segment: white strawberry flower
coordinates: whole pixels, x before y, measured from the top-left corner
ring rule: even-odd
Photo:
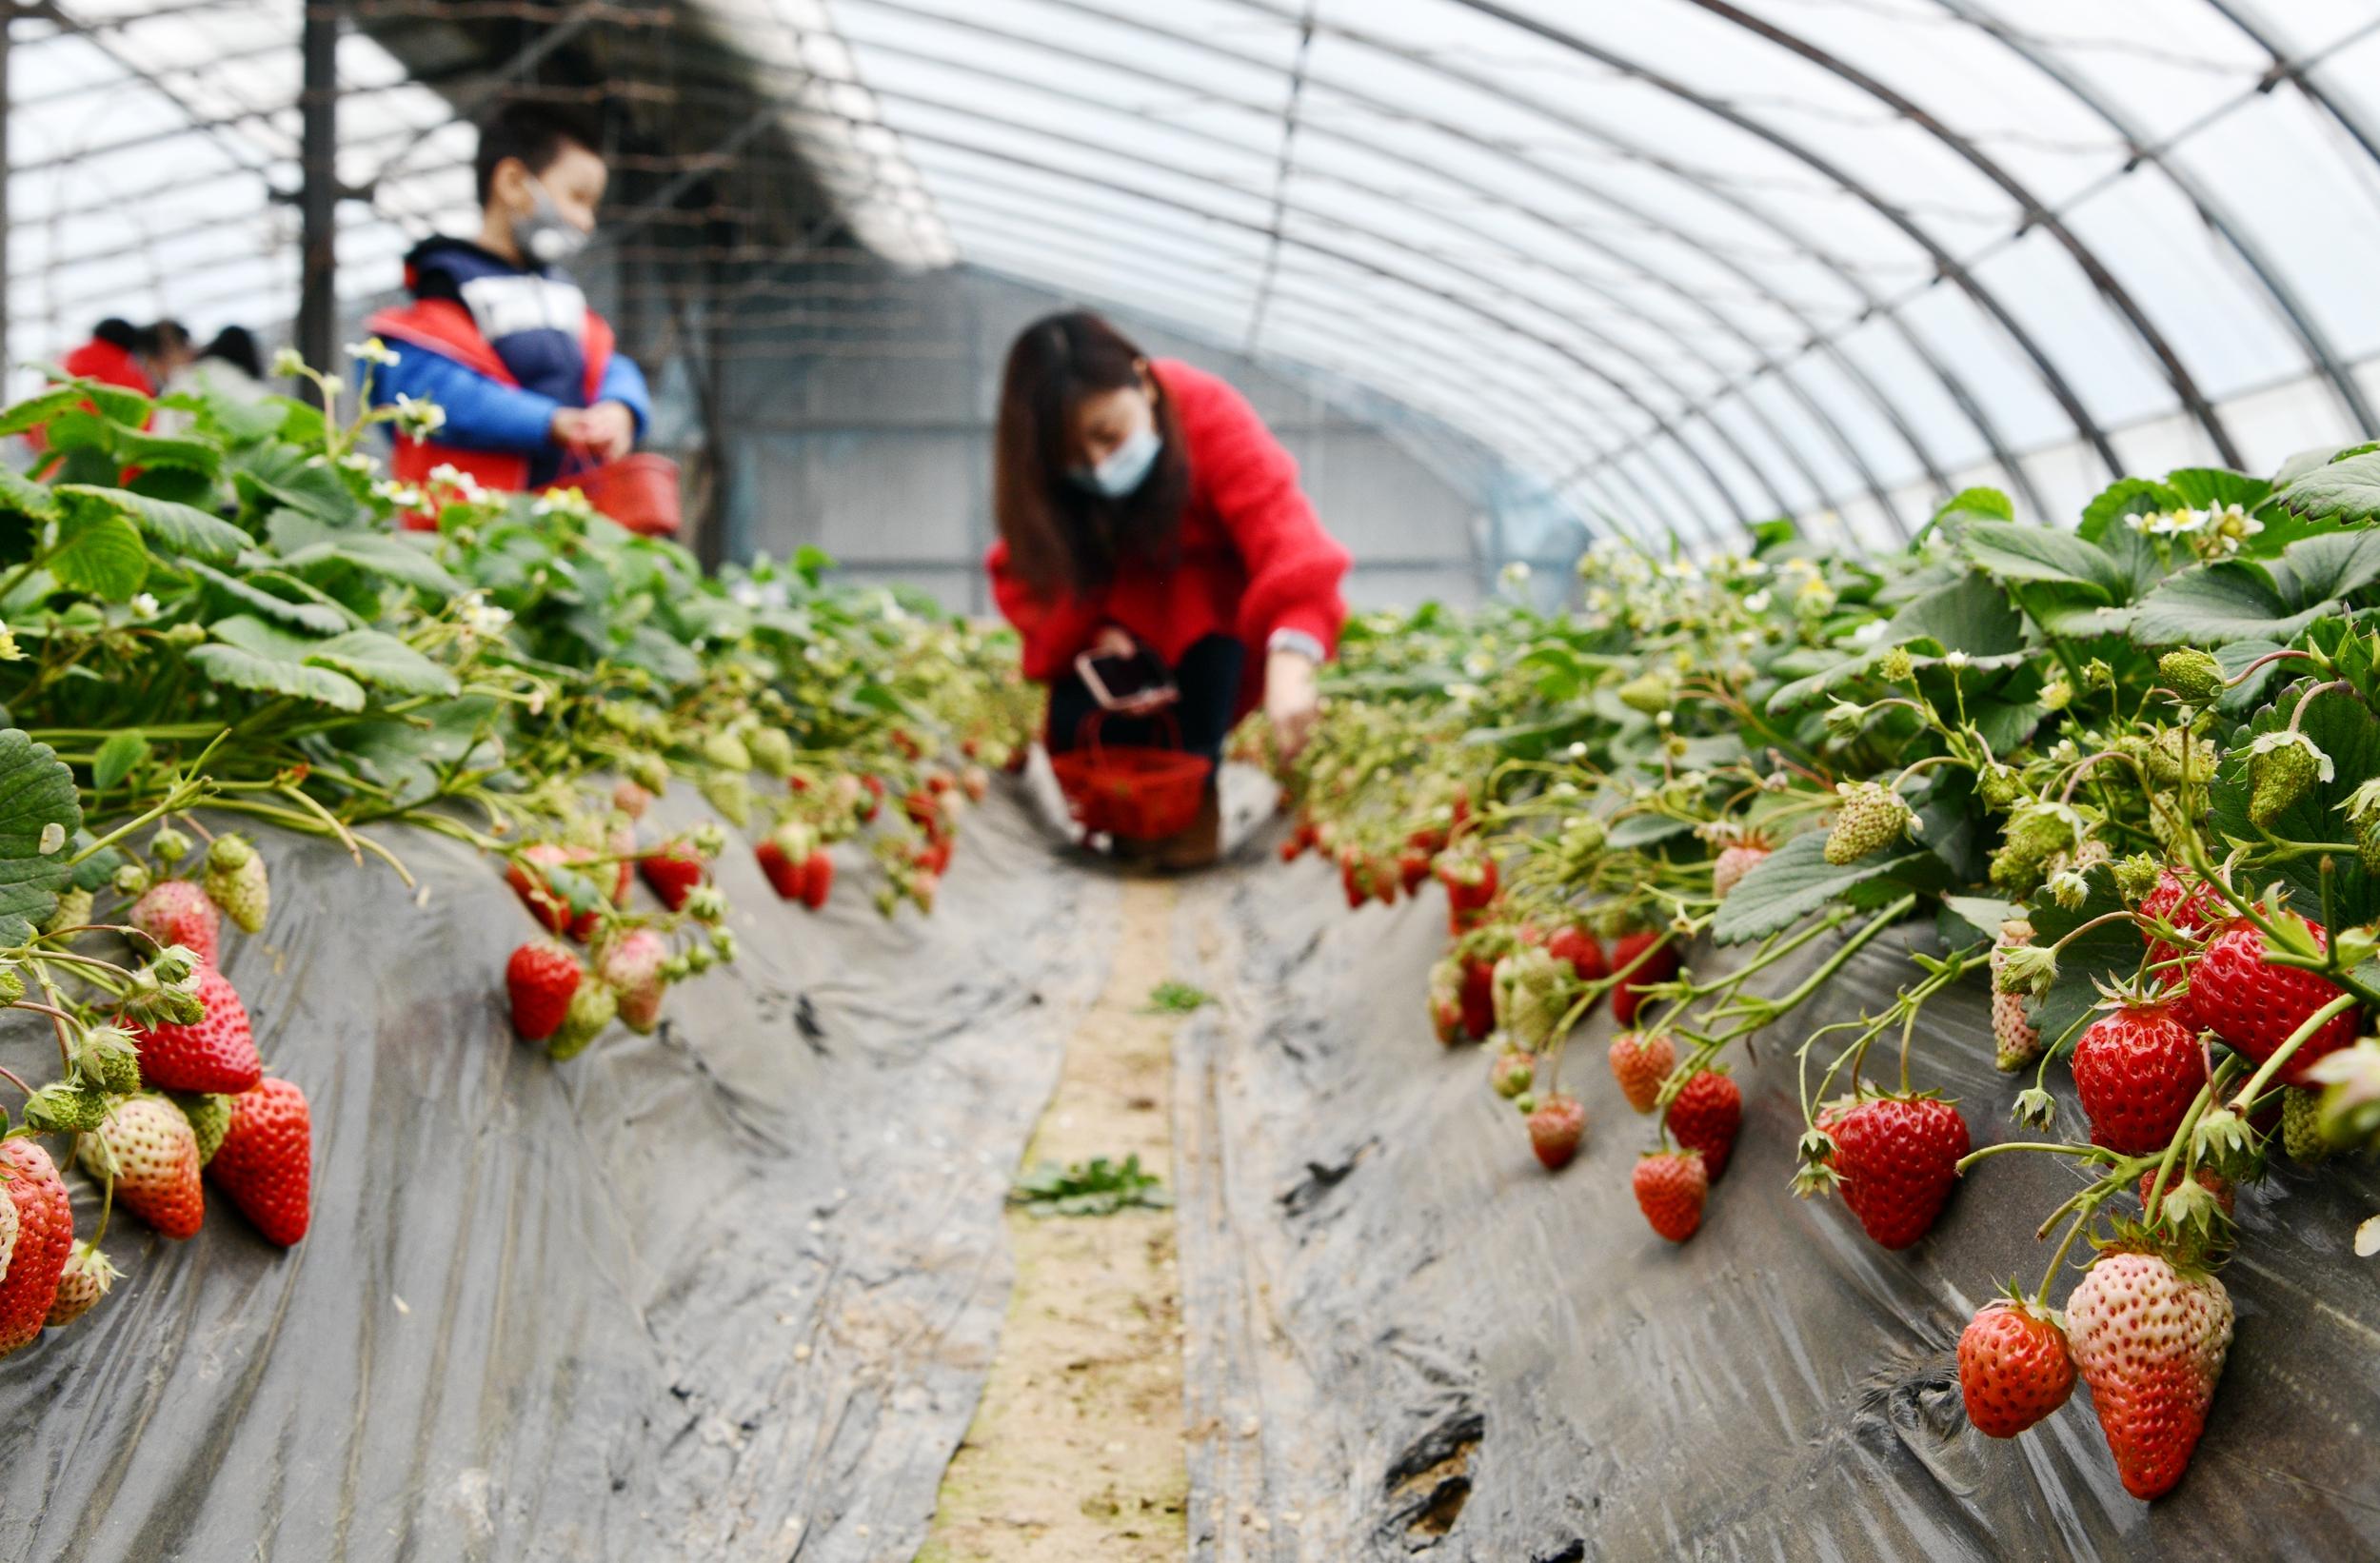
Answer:
[[[136,594],[130,601],[129,606],[135,619],[147,620],[155,618],[160,610],[159,602],[153,594],[145,591]]]
[[[1756,614],[1765,613],[1772,604],[1772,595],[1770,591],[1763,589],[1755,591],[1744,598],[1742,605],[1747,612]]]
[[[269,367],[269,373],[272,378],[281,379],[293,378],[303,373],[307,366],[304,358],[291,347],[285,346],[276,350]]]
[[[418,439],[436,433],[447,422],[444,407],[425,398],[415,398],[401,392],[394,398],[394,422],[402,431]]]
[[[376,334],[359,343],[347,344],[345,350],[349,358],[378,366],[394,366],[400,360],[400,355]]]

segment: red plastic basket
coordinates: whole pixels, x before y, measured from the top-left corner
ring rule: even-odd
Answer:
[[[1196,818],[1214,762],[1207,758],[1183,752],[1179,746],[1179,728],[1170,713],[1159,714],[1176,746],[1103,745],[1099,738],[1107,711],[1097,711],[1086,717],[1078,730],[1078,744],[1071,752],[1052,756],[1053,768],[1074,816],[1087,831],[1136,840],[1152,840],[1173,835],[1189,827]]]
[[[561,476],[549,487],[576,487],[595,510],[640,535],[667,536],[678,532],[682,517],[679,466],[674,461],[655,453],[642,452]]]

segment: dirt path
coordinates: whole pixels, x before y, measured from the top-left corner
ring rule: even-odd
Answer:
[[[1006,1218],[1018,1276],[997,1359],[975,1418],[944,1478],[932,1533],[917,1563],[1173,1563],[1186,1553],[1179,1288],[1172,1212],[1134,1210],[1104,1217],[1039,1219],[1013,1209]],[[1068,1042],[1061,1078],[1025,1158],[1066,1163],[1139,1153],[1142,1166],[1172,1183],[1169,1115],[1173,1019],[1143,1013],[1152,988],[1169,977],[1170,924],[1176,895],[1167,882],[1140,880],[1124,885],[1116,958],[1105,990]]]

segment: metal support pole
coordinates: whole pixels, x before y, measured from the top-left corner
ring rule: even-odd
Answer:
[[[296,325],[296,347],[311,366],[332,369],[337,344],[336,259],[336,214],[340,193],[337,166],[336,58],[339,20],[333,0],[308,0],[302,24],[302,182],[300,196],[302,269],[300,301]]]
[[[10,41],[15,11],[14,0],[0,0],[0,403],[7,400],[7,389],[13,366],[9,329],[10,321],[9,251],[11,233],[9,208],[10,160],[9,128],[13,103],[10,83]]]

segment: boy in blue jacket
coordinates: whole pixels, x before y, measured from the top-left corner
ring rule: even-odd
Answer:
[[[468,474],[490,489],[533,490],[587,465],[628,454],[649,420],[649,395],[642,371],[615,349],[612,330],[562,267],[585,247],[607,180],[607,167],[587,139],[560,118],[532,106],[512,106],[483,126],[475,170],[484,222],[476,239],[433,236],[407,256],[406,279],[413,303],[374,315],[367,329],[396,348],[397,361],[372,370],[371,400],[385,406],[401,396],[436,403],[446,415],[432,441],[398,435],[390,468],[399,481],[419,485],[442,464]]]

